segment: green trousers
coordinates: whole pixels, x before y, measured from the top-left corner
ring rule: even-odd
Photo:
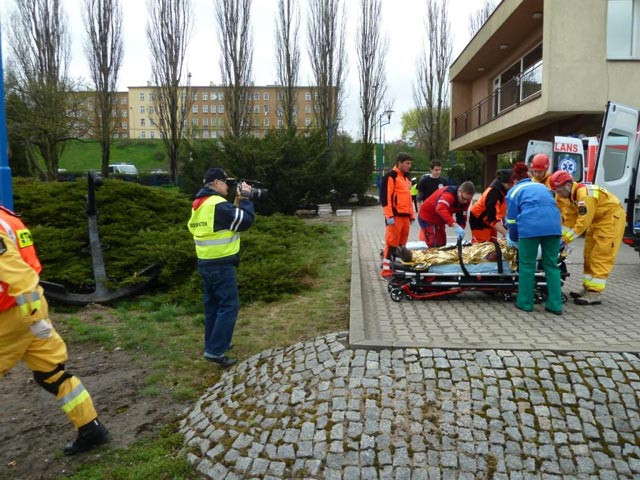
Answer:
[[[561,285],[561,276],[558,264],[558,259],[560,240],[560,236],[541,236],[543,237],[520,238],[518,242],[519,275],[518,280],[517,307],[527,311],[533,310],[535,285],[535,273],[537,260],[538,246],[541,245],[542,263],[547,285],[547,292],[546,309],[554,311],[562,311],[563,307]]]

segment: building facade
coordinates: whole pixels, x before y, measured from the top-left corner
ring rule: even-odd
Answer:
[[[450,67],[451,103],[451,150],[478,150],[486,154],[485,182],[495,175],[498,154],[526,148],[528,139],[551,140],[554,135],[598,135],[606,104],[609,100],[637,106],[640,102],[640,27],[640,0],[503,0]]]

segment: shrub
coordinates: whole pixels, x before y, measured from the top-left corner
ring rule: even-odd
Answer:
[[[190,200],[178,193],[108,178],[96,192],[99,231],[107,274],[114,288],[135,281],[137,272],[154,263],[163,265],[150,305],[172,302],[200,310],[202,293],[200,277],[197,272],[193,240],[186,227],[190,212]],[[14,179],[15,210],[31,230],[43,268],[42,279],[65,285],[69,291],[85,292],[94,290],[94,283],[85,212],[86,181],[41,183],[31,179]],[[258,216],[254,227],[242,234],[241,261],[238,273],[241,301],[246,302],[258,300],[273,301],[285,294],[298,292],[310,286],[323,260],[321,251],[331,233],[327,226],[305,223],[297,218],[274,215],[270,217]]]

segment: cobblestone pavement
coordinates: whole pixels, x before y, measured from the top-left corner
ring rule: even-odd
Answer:
[[[205,478],[216,480],[257,479],[261,480],[294,479],[595,479],[640,478],[640,362],[638,337],[637,275],[640,265],[637,255],[624,245],[603,307],[580,308],[567,304],[564,316],[551,318],[541,312],[520,315],[511,305],[472,293],[439,302],[379,302],[378,296],[389,298],[377,275],[359,274],[359,265],[376,264],[377,241],[361,219],[374,210],[358,210],[355,224],[352,311],[350,331],[331,334],[285,348],[264,351],[230,369],[185,414],[179,429],[185,436],[187,458]],[[472,324],[476,335],[488,328],[498,337],[485,336],[477,346],[464,340],[465,329],[450,327],[457,322]],[[393,320],[388,336],[381,327],[367,326],[362,322],[375,322],[390,313]],[[579,285],[580,265],[571,264],[572,283]],[[505,329],[518,329],[525,332],[520,338],[501,333]],[[354,343],[354,315],[361,333]],[[365,305],[368,294],[380,314]],[[421,321],[413,320],[411,308],[417,309]],[[398,336],[407,330],[408,338]],[[544,340],[535,338],[542,331]]]
[[[214,480],[307,478],[314,479],[546,479],[561,478],[595,479],[640,478],[640,418],[637,405],[640,392],[640,359],[634,354],[576,352],[560,354],[544,351],[405,349],[379,351],[347,348],[345,331],[282,349],[267,350],[230,370],[198,402],[182,422],[181,431],[186,435],[188,458],[203,476]]]

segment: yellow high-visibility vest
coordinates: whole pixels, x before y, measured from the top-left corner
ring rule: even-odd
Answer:
[[[197,210],[192,210],[191,216],[188,223],[188,227],[194,239],[197,258],[205,260],[222,258],[233,255],[238,253],[240,248],[240,237],[239,233],[229,230],[221,230],[214,233],[215,209],[218,204],[227,200],[218,195],[213,195],[203,202]]]

